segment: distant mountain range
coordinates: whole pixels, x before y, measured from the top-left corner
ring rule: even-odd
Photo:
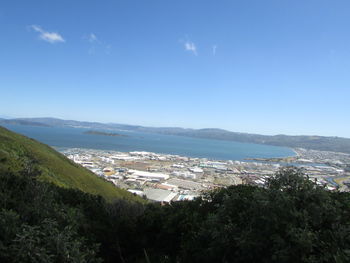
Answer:
[[[332,151],[337,152],[350,153],[350,138],[318,136],[299,136],[277,135],[272,136],[255,134],[244,133],[227,131],[227,130],[213,128],[199,129],[189,129],[177,127],[149,127],[111,123],[86,122],[71,120],[65,120],[54,118],[17,118],[15,119],[0,119],[0,124],[11,124],[36,126],[55,127],[89,128],[95,130],[121,130],[134,131],[172,135],[209,139],[212,139],[250,143],[262,144],[295,148],[302,148],[326,151]]]

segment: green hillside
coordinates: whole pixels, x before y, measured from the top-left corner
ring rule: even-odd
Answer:
[[[99,195],[110,201],[117,198],[134,199],[138,199],[131,194],[124,190],[116,188],[114,185],[98,177],[88,170],[76,164],[50,147],[37,141],[10,131],[0,126],[0,171],[9,171],[15,174],[30,174],[37,177],[39,180],[53,183],[59,186],[67,188],[75,188],[87,193]]]

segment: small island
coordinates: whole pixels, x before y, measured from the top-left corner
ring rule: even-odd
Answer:
[[[99,131],[89,130],[90,131],[85,131],[84,134],[95,135],[109,136],[124,137],[129,137],[126,135],[115,133],[111,133]]]

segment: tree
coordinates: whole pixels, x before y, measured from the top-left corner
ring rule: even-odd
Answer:
[[[184,202],[146,211],[142,222],[145,229],[140,232],[145,239],[143,244],[148,244],[147,251],[151,257],[158,254],[159,258],[168,258],[168,262],[300,262],[349,262],[350,232],[349,222],[350,216],[350,197],[348,193],[330,192],[310,181],[301,169],[288,167],[282,169],[268,181],[265,187],[261,187],[245,185],[233,186],[207,193],[202,197],[193,202]]]

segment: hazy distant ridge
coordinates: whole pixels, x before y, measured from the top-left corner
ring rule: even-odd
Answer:
[[[194,137],[208,139],[213,139],[251,143],[263,144],[296,148],[305,148],[319,150],[350,153],[350,139],[338,137],[314,136],[300,136],[278,135],[271,136],[245,133],[233,132],[221,129],[212,128],[198,129],[188,129],[177,127],[146,127],[134,125],[130,125],[110,123],[86,122],[71,120],[64,120],[53,118],[21,118],[6,120],[0,119],[0,123],[11,124],[58,127],[82,127],[94,129],[122,130],[146,132],[181,136]]]

